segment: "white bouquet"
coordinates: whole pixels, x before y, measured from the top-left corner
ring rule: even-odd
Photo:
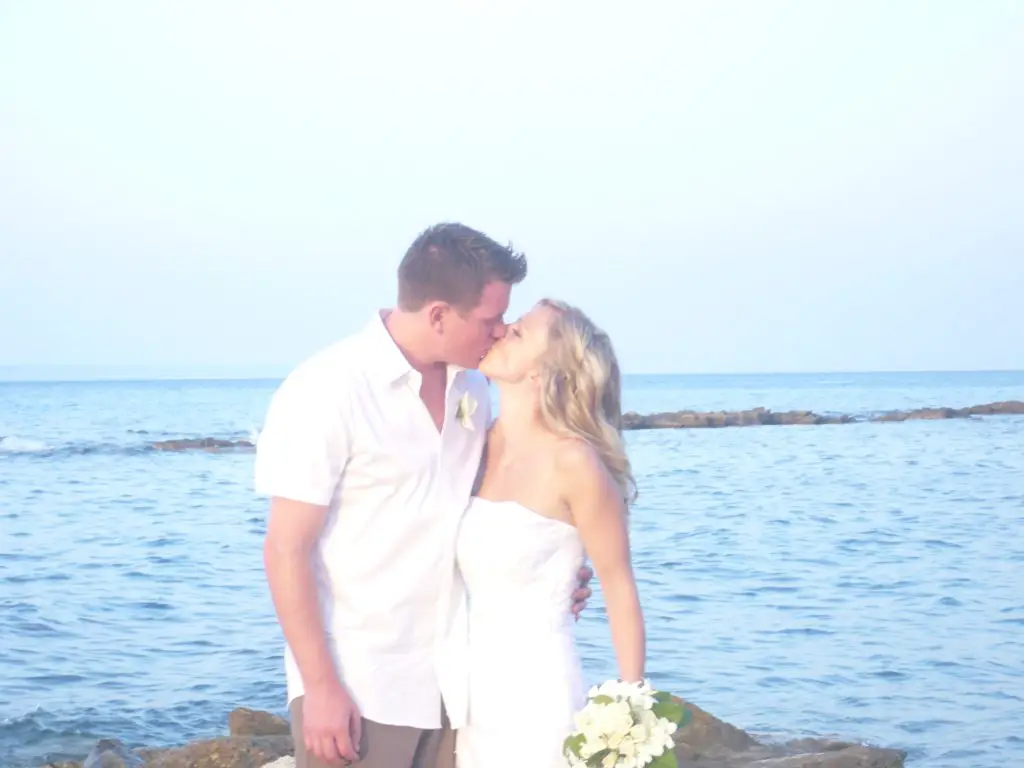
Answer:
[[[564,753],[571,768],[677,768],[672,734],[689,720],[690,714],[670,693],[654,690],[646,680],[638,683],[610,681],[590,689],[587,704],[575,716],[576,730],[564,741]]]

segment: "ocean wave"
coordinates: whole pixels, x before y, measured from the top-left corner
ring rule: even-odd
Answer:
[[[0,719],[0,764],[19,767],[39,765],[41,759],[47,762],[80,759],[100,735],[87,717],[65,718],[37,707],[34,711],[19,716]]]

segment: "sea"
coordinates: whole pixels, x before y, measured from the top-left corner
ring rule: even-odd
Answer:
[[[651,682],[766,740],[826,736],[905,749],[914,768],[991,768],[1024,765],[1024,416],[994,416],[961,420],[627,432],[641,496],[631,514],[632,547],[648,632]],[[258,432],[277,379],[0,382],[0,765],[18,767],[83,757],[99,737],[118,737],[130,745],[172,745],[225,733],[227,713],[238,705],[285,713],[281,639],[261,568],[267,502],[253,492],[251,452],[154,452],[151,441],[186,437],[249,438]],[[624,408],[640,412],[764,407],[868,416],[888,410],[1024,399],[1024,372],[626,376]],[[576,629],[590,682],[617,675],[600,584]]]

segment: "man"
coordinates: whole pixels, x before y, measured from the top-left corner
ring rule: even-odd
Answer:
[[[465,702],[447,676],[441,637],[449,615],[445,600],[452,581],[454,530],[471,493],[485,443],[491,413],[486,380],[472,369],[503,334],[511,289],[527,275],[526,257],[461,224],[441,224],[425,230],[412,244],[398,268],[398,308],[377,313],[366,327],[314,355],[290,374],[273,397],[258,444],[255,472],[257,491],[271,497],[264,561],[271,594],[286,642],[285,662],[297,768],[353,763],[364,768],[446,768],[453,765],[453,731],[465,718]],[[589,595],[590,570],[584,567],[571,609],[578,614]]]

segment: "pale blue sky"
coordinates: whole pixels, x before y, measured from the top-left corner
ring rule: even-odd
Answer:
[[[395,265],[418,230],[438,220],[461,220],[527,251],[532,273],[513,299],[513,315],[543,294],[576,302],[612,333],[627,372],[699,372],[1024,368],[1024,3],[989,0],[608,3],[519,2],[383,3],[54,2],[9,0],[0,11],[0,366],[125,365],[279,371],[366,321],[374,308],[393,301]]]

